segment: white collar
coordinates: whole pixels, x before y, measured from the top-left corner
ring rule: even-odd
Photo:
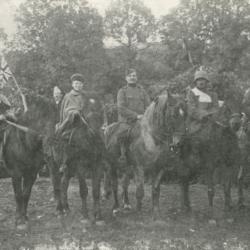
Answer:
[[[200,90],[196,87],[192,89],[192,92],[196,95],[194,96],[198,96],[199,98],[199,102],[211,103],[212,101],[212,100],[211,96],[210,96],[204,92]]]

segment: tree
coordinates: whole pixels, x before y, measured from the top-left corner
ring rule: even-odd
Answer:
[[[183,71],[190,67],[190,65],[199,65],[206,64],[214,66],[219,72],[232,71],[238,71],[242,67],[241,62],[249,48],[250,21],[249,17],[250,11],[249,0],[238,1],[214,0],[183,0],[177,8],[161,20],[161,28],[162,42],[172,48],[170,56],[175,59],[175,66],[177,70]]]
[[[103,26],[102,19],[95,9],[87,7],[86,2],[79,0],[74,0],[70,1],[64,0],[59,1],[55,0],[27,0],[20,7],[17,13],[16,20],[18,28],[15,38],[10,45],[10,54],[12,58],[12,62],[19,76],[28,88],[50,91],[54,85],[58,85],[65,89],[69,88],[69,81],[70,75],[76,72],[83,73],[91,88],[97,88],[102,81],[102,77],[105,72],[106,67],[105,58],[105,52],[103,46]]]
[[[132,66],[135,60],[138,48],[139,43],[146,43],[153,33],[154,29],[154,18],[150,10],[144,5],[142,1],[138,0],[114,0],[109,7],[106,12],[105,23],[106,35],[112,38],[126,49],[127,61],[125,66]]]

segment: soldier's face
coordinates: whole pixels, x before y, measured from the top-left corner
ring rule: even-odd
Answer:
[[[54,95],[54,99],[56,103],[59,103],[61,101],[62,97],[62,93],[55,93]]]
[[[205,90],[208,86],[208,82],[209,83],[206,79],[201,78],[196,80],[196,84],[197,88],[201,90]]]
[[[126,76],[126,80],[128,84],[136,84],[137,80],[137,76],[136,72],[133,72],[131,73]]]
[[[81,91],[83,88],[84,84],[80,81],[73,81],[72,86],[75,91]]]

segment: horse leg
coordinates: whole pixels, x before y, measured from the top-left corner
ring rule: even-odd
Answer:
[[[65,213],[68,213],[69,211],[68,199],[67,194],[69,183],[70,178],[69,173],[67,168],[63,173],[62,176],[60,185],[61,195],[61,202],[62,208]]]
[[[153,176],[152,181],[152,209],[153,219],[155,220],[160,219],[160,208],[159,204],[160,192],[160,185],[162,176],[162,172],[161,170],[158,174]]]
[[[12,177],[12,184],[15,196],[16,204],[16,226],[23,225],[25,224],[25,218],[23,216],[23,203],[22,186],[22,177],[18,176],[19,177],[14,176],[16,177]]]
[[[245,167],[240,166],[240,168],[237,179],[238,183],[238,206],[240,209],[245,207],[244,202],[243,186],[243,170],[244,172],[243,168]]]
[[[142,200],[144,196],[144,173],[143,166],[139,165],[140,166],[136,166],[135,174],[136,188],[136,195],[137,203],[136,207],[138,211],[141,211],[142,207]]]
[[[82,202],[82,215],[84,219],[88,219],[88,212],[87,203],[88,189],[85,178],[85,170],[81,164],[78,165],[78,170],[77,174],[79,182],[79,190]]]
[[[213,172],[210,165],[209,167],[208,165],[207,176],[207,185],[208,189],[207,193],[208,193],[209,211],[209,216],[212,220],[213,218],[213,205],[214,191],[213,174]]]
[[[94,220],[101,220],[101,216],[100,199],[100,190],[102,169],[101,168],[99,163],[95,162],[95,166],[93,166],[92,175],[92,188],[93,206],[93,214]]]
[[[32,187],[37,177],[37,171],[32,172],[34,173],[24,175],[23,180],[23,194],[22,192],[23,198],[23,204],[22,215],[25,219],[27,222],[28,218],[27,215],[27,211],[28,203],[30,198]]]
[[[226,171],[224,171],[224,179],[225,177],[223,185],[224,189],[224,208],[226,212],[230,211],[231,207],[231,187],[232,175],[232,171],[231,167],[225,168]]]
[[[109,198],[112,192],[112,183],[110,169],[107,170],[105,170],[104,175],[104,182],[103,180],[104,186],[103,188],[104,190],[102,195],[104,200],[110,199]]]
[[[61,192],[60,187],[61,177],[59,171],[55,162],[53,159],[49,159],[48,162],[48,164],[50,172],[52,184],[53,186],[54,198],[56,202],[56,212],[60,214],[63,212],[63,209],[61,201]]]
[[[116,166],[113,163],[111,167],[111,172],[110,172],[112,188],[113,194],[114,202],[112,210],[113,215],[116,215],[114,214],[118,213],[119,209],[119,205],[118,192],[118,178]]]
[[[122,196],[123,204],[123,208],[126,209],[130,210],[131,208],[131,206],[129,200],[128,193],[128,189],[130,182],[130,177],[128,172],[126,170],[126,174],[125,172],[122,178]]]
[[[181,207],[184,212],[189,212],[191,209],[190,205],[189,190],[189,180],[188,176],[181,176],[180,178],[181,194]]]

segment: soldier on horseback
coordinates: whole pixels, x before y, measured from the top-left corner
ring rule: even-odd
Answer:
[[[75,74],[71,76],[72,90],[64,96],[64,97],[61,104],[60,113],[60,121],[56,126],[56,132],[58,135],[62,135],[64,131],[73,129],[76,122],[80,120],[82,122],[86,123],[86,121],[84,117],[84,113],[86,104],[86,98],[84,94],[83,89],[85,82],[83,76],[80,74]],[[63,162],[60,168],[60,172],[62,172],[67,168],[66,164],[67,158],[66,154],[64,151]]]
[[[195,87],[190,90],[187,95],[188,115],[188,130],[190,134],[194,134],[203,130],[207,130],[208,129],[207,125],[210,124],[210,119],[214,117],[218,110],[218,99],[216,94],[212,91],[208,75],[205,71],[201,70],[195,72],[194,81]]]
[[[6,96],[2,93],[1,94],[3,87],[3,83],[4,82],[0,81],[0,131],[0,165],[3,165],[4,163],[3,154],[3,150],[5,134],[5,130],[6,124],[5,122],[8,118],[13,119],[14,117],[10,112],[11,108],[11,104]]]
[[[200,161],[203,157],[200,155],[204,150],[201,148],[206,145],[207,145],[210,137],[213,124],[216,120],[216,116],[219,108],[217,95],[212,90],[212,89],[207,72],[200,70],[195,72],[194,79],[194,87],[189,89],[187,96],[187,107],[188,111],[187,126],[188,133],[193,146],[192,151],[193,160],[196,164],[200,165]]]
[[[146,109],[150,103],[149,97],[143,87],[137,84],[137,74],[135,69],[128,69],[126,73],[126,77],[127,85],[121,88],[118,92],[117,98],[118,114],[118,118],[120,125],[118,134],[118,138],[120,138],[121,148],[121,155],[119,160],[123,163],[126,162],[126,142],[128,135],[129,131],[134,125],[138,119],[141,119]]]

